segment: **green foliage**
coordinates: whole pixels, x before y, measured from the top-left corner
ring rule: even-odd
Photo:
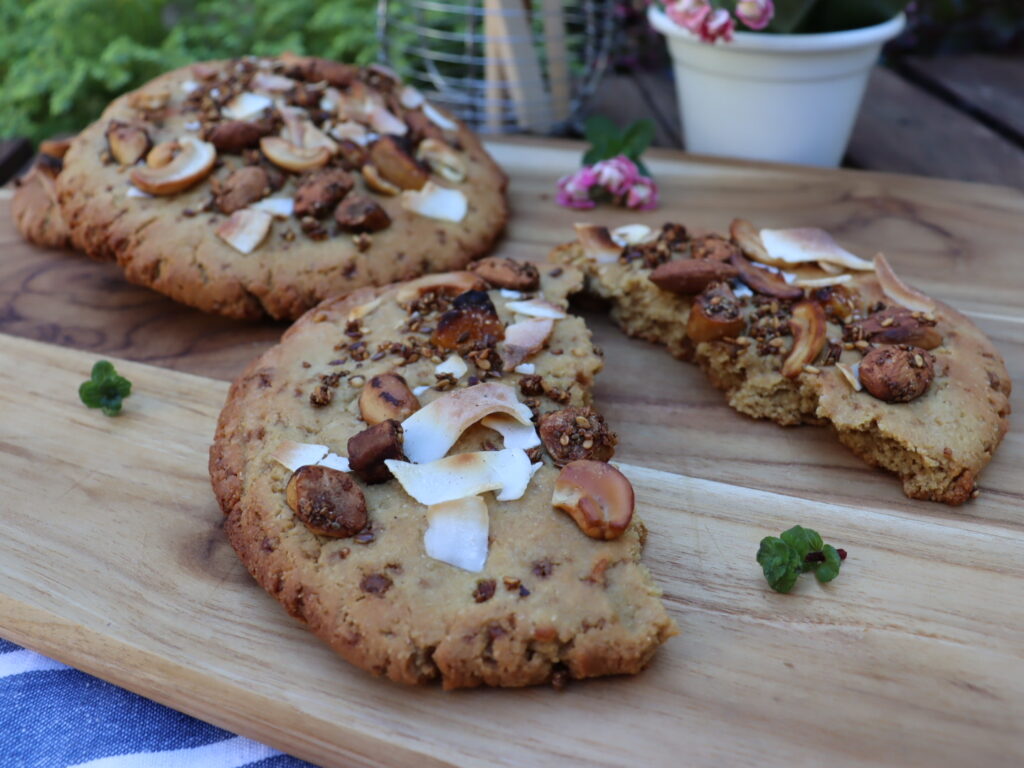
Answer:
[[[621,131],[614,122],[604,115],[593,115],[585,122],[584,137],[592,145],[585,153],[582,160],[584,165],[591,165],[601,160],[624,155],[634,162],[643,174],[650,176],[640,158],[643,152],[647,149],[654,137],[655,125],[651,119],[643,119],[633,122]]]
[[[59,132],[76,132],[92,121],[115,96],[168,70],[195,61],[251,54],[268,55],[288,51],[364,63],[375,59],[375,0],[247,0],[238,3],[219,0],[0,0],[0,136],[25,135],[37,141]]]
[[[816,578],[823,583],[829,582],[838,576],[846,552],[823,543],[821,536],[815,531],[797,525],[785,531],[778,537],[766,537],[761,540],[756,560],[762,567],[764,575],[771,588],[778,592],[787,593],[792,589],[801,573],[814,571]]]
[[[117,374],[114,367],[109,361],[101,360],[94,364],[91,373],[91,378],[80,385],[79,394],[81,400],[88,408],[101,408],[104,414],[108,416],[115,416],[120,413],[123,399],[131,394],[131,381]]]

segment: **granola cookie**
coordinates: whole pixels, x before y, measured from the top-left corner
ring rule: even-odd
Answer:
[[[842,249],[822,230],[755,230],[748,222],[736,220],[728,237],[717,235],[691,236],[682,225],[668,224],[658,233],[639,226],[609,232],[605,227],[580,225],[577,241],[556,248],[553,259],[585,270],[587,290],[610,300],[612,317],[626,333],[665,345],[675,357],[696,362],[737,412],[786,425],[830,425],[842,443],[870,464],[897,473],[908,497],[959,505],[977,493],[977,478],[1007,431],[1011,382],[1002,359],[990,341],[962,313],[907,286],[895,276],[883,256],[869,263]]]
[[[351,664],[406,684],[440,680],[444,687],[518,686],[640,671],[675,628],[640,557],[647,531],[633,511],[633,491],[627,479],[609,463],[616,438],[589,403],[592,380],[603,364],[581,319],[565,314],[566,296],[582,286],[579,271],[548,265],[539,269],[491,259],[480,271],[447,273],[325,301],[302,317],[273,348],[249,366],[232,387],[211,448],[210,473],[231,543],[257,582]]]
[[[17,228],[24,238],[34,244],[50,248],[64,248],[70,246],[70,233],[61,213],[57,198],[56,179],[62,169],[63,155],[67,148],[64,142],[47,141],[42,144],[38,158],[29,171],[20,179],[16,181],[12,202],[12,217]]]
[[[240,318],[295,318],[327,296],[461,266],[489,250],[506,223],[505,176],[469,129],[440,111],[383,67],[362,68],[316,58],[284,56],[201,63],[172,71],[115,100],[73,143],[57,183],[60,205],[75,247],[98,259],[117,259],[127,278],[202,310]]]

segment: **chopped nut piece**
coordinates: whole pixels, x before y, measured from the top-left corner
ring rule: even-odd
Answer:
[[[547,413],[540,417],[538,424],[539,434],[544,445],[556,466],[563,466],[570,462],[583,459],[609,461],[614,454],[614,448],[617,442],[617,437],[608,427],[602,415],[591,407],[571,407]]]
[[[392,477],[392,473],[383,462],[387,459],[406,460],[402,447],[403,433],[401,423],[394,419],[388,419],[367,428],[350,438],[348,442],[348,454],[351,470],[370,485],[384,482]]]
[[[738,251],[738,247],[719,235],[713,234],[694,238],[690,241],[690,254],[693,260],[711,260],[721,262],[728,262]]]
[[[274,164],[289,171],[300,172],[312,170],[326,165],[331,156],[330,150],[323,146],[306,148],[297,146],[282,138],[274,136],[265,136],[259,140],[260,151]]]
[[[443,349],[450,349],[462,352],[468,352],[478,345],[485,347],[491,347],[504,338],[504,328],[486,291],[472,290],[459,295],[453,300],[451,309],[442,314],[431,336],[431,343]]]
[[[780,299],[799,299],[803,297],[804,293],[802,288],[786,283],[781,276],[755,266],[739,253],[734,253],[729,262],[738,269],[740,279],[756,293]]]
[[[737,276],[739,272],[733,265],[714,258],[695,259],[671,260],[659,266],[649,275],[649,279],[663,290],[682,295],[698,294],[711,283],[728,280]]]
[[[524,292],[535,291],[539,286],[540,278],[536,267],[532,263],[520,261],[502,257],[489,257],[471,264],[469,269],[487,281],[492,287],[501,288]]]
[[[216,158],[216,151],[213,145],[185,135],[177,143],[181,150],[170,162],[158,168],[139,166],[133,169],[130,177],[133,184],[145,192],[155,195],[169,195],[185,190],[202,180],[212,171]]]
[[[416,159],[426,163],[434,173],[451,182],[458,183],[465,180],[467,172],[465,160],[446,143],[437,139],[427,138],[420,143],[416,150]]]
[[[943,337],[936,329],[934,320],[919,312],[913,312],[904,307],[892,306],[874,313],[865,319],[852,324],[863,337],[876,344],[908,344],[928,350],[934,349],[942,343]]]
[[[371,162],[383,178],[404,190],[419,190],[429,181],[429,174],[417,161],[404,150],[400,142],[392,136],[384,136],[376,141],[370,148],[369,154]]]
[[[472,272],[461,271],[427,275],[405,283],[397,292],[395,297],[397,302],[402,305],[429,293],[452,297],[470,291],[486,291],[487,285],[483,279]]]
[[[564,467],[556,480],[552,501],[553,506],[568,513],[584,533],[592,538],[608,540],[620,537],[630,524],[634,509],[634,491],[628,479],[618,470],[609,464],[597,461],[580,460],[571,462]]]
[[[391,224],[391,220],[386,211],[375,201],[363,195],[350,195],[341,202],[335,211],[335,220],[346,231],[356,233],[379,231],[386,228]]]
[[[182,144],[176,140],[169,140],[160,143],[152,147],[146,155],[146,165],[151,168],[161,168],[167,165],[182,151]]]
[[[220,211],[226,214],[231,214],[261,199],[269,190],[269,179],[265,170],[259,166],[245,166],[235,171],[224,181],[220,184],[215,199],[215,204]]]
[[[299,217],[311,216],[317,218],[321,218],[326,215],[347,195],[354,185],[351,175],[339,168],[326,168],[315,172],[304,179],[296,188],[294,214]]]
[[[402,191],[400,187],[383,178],[376,166],[366,163],[361,166],[361,172],[365,182],[370,189],[381,194],[388,196],[393,196],[397,195]]]
[[[800,301],[793,306],[789,326],[794,338],[794,343],[782,367],[782,375],[787,378],[794,378],[815,360],[824,347],[827,339],[827,323],[824,310],[816,301]],[[772,342],[782,340],[777,338]]]
[[[877,348],[868,353],[860,363],[859,378],[864,388],[873,396],[886,402],[906,403],[913,400],[923,394],[929,387],[934,377],[934,368],[935,358],[928,352],[920,348],[909,345],[892,345]]]
[[[374,376],[365,383],[359,401],[361,416],[368,424],[375,425],[390,419],[401,421],[421,408],[419,401],[409,388],[404,378],[397,373],[386,373]]]
[[[746,322],[741,313],[735,297],[726,283],[716,283],[708,286],[694,301],[690,311],[687,326],[687,334],[693,342],[711,341],[728,336],[737,337],[745,328]]]
[[[214,145],[219,152],[230,153],[239,153],[244,149],[256,147],[261,139],[272,132],[272,124],[270,120],[252,121],[235,120],[215,123],[205,132],[205,139]]]
[[[496,587],[496,581],[493,579],[483,579],[477,581],[476,587],[473,593],[474,602],[480,603],[485,602],[492,598],[495,593]]]
[[[140,127],[116,120],[112,120],[108,125],[105,133],[110,153],[119,164],[124,166],[136,164],[150,150],[151,142],[146,131]]]
[[[852,296],[844,286],[838,285],[832,285],[818,289],[813,292],[812,298],[822,304],[827,317],[834,318],[844,322],[852,316],[854,311],[854,304]]]
[[[383,574],[373,573],[365,576],[360,583],[360,589],[366,593],[380,596],[386,593],[394,583],[391,578]]]
[[[286,489],[286,501],[299,519],[313,532],[321,535],[340,538],[352,536],[364,528],[367,523],[365,499],[362,492],[347,473],[319,465],[306,465],[293,472]]]

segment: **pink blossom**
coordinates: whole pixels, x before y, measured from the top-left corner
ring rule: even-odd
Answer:
[[[676,0],[666,4],[666,13],[673,22],[698,35],[707,16],[711,13],[712,9],[708,0]]]
[[[586,209],[595,207],[596,203],[591,197],[591,189],[596,183],[596,176],[591,167],[585,166],[574,173],[560,179],[557,184],[558,191],[556,198],[559,205],[579,209]]]
[[[591,166],[586,166],[558,180],[556,199],[559,205],[577,209],[592,209],[598,202],[606,201],[636,209],[650,210],[656,207],[658,199],[657,187],[651,179],[641,174],[635,162],[623,155],[599,161]]]
[[[734,22],[728,11],[724,9],[715,9],[705,17],[702,25],[698,33],[703,41],[713,43],[720,39],[729,43],[733,38]]]
[[[767,26],[774,16],[775,10],[773,0],[741,0],[736,5],[735,12],[737,17],[750,29],[759,30]]]
[[[631,187],[624,202],[628,208],[643,210],[651,210],[657,207],[659,194],[656,184],[648,177],[640,176],[636,183]]]
[[[622,195],[636,182],[640,175],[636,165],[624,155],[620,155],[613,158],[601,161],[593,165],[592,169],[597,178],[597,182],[615,197]]]

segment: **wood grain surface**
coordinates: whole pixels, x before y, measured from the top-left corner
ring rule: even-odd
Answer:
[[[549,688],[445,693],[436,687],[406,689],[345,665],[253,583],[226,542],[205,471],[206,453],[226,384],[137,363],[116,363],[135,384],[122,416],[112,419],[80,406],[74,393],[95,355],[0,335],[0,464],[5,478],[5,511],[0,521],[0,625],[4,636],[125,687],[325,766],[438,765],[687,765],[998,766],[1024,761],[1024,614],[1019,607],[1024,578],[1024,527],[983,515],[984,500],[956,520],[922,504],[909,513],[865,500],[853,506],[750,489],[624,463],[650,531],[645,558],[682,633],[662,647],[650,668],[636,677],[578,683],[561,693]],[[851,552],[838,580],[824,587],[806,576],[790,596],[768,591],[753,557],[760,538],[799,520]]]
[[[26,245],[15,233],[0,189],[0,332],[45,342],[45,346],[0,335],[0,466],[5,472],[5,498],[0,529],[0,634],[178,708],[325,765],[624,763],[640,755],[651,765],[747,765],[771,763],[862,765],[1007,765],[1024,761],[1024,525],[1021,521],[1024,442],[1014,426],[981,479],[982,497],[958,509],[904,499],[894,478],[861,465],[822,428],[776,428],[732,413],[694,368],[615,331],[599,308],[579,304],[607,357],[595,399],[621,438],[617,457],[635,483],[651,531],[647,559],[684,634],[672,640],[640,678],[580,684],[561,696],[549,691],[443,693],[399,688],[349,668],[292,621],[252,583],[224,540],[205,470],[206,451],[228,380],[281,334],[283,324],[248,324],[205,316],[124,282],[115,266]],[[1016,381],[1024,381],[1024,195],[1006,188],[890,175],[709,161],[668,151],[651,151],[648,162],[662,187],[663,205],[653,213],[567,211],[552,203],[553,180],[579,162],[580,145],[522,140],[489,145],[511,176],[512,220],[500,253],[537,258],[570,236],[573,220],[684,221],[694,229],[722,229],[735,214],[765,226],[819,225],[832,230],[843,244],[866,257],[883,249],[908,280],[964,311],[993,338]],[[769,593],[753,559],[759,538],[800,522],[852,553],[839,580],[826,588],[809,581],[788,597]],[[137,386],[122,417],[110,420],[77,404],[76,389],[99,354],[154,364],[122,364]]]

